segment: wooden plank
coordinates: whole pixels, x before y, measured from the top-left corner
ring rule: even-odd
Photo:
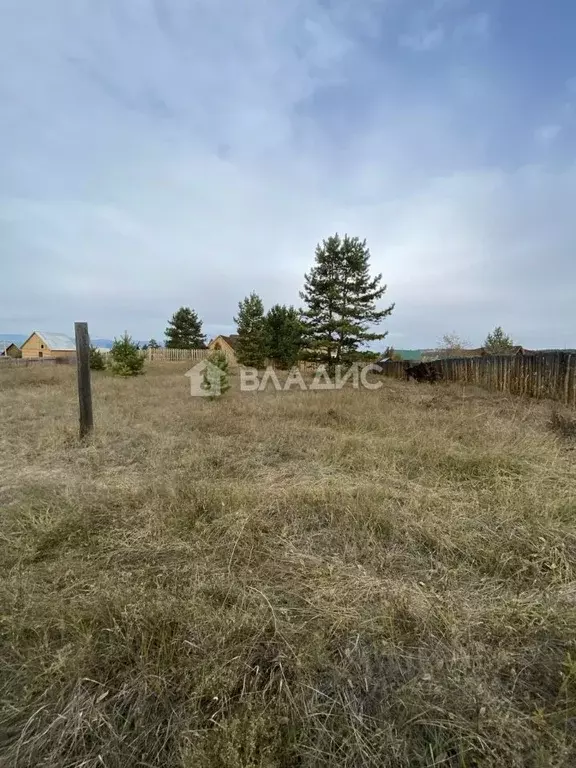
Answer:
[[[565,353],[561,353],[558,357],[557,364],[554,397],[565,402],[567,401],[566,392],[566,388],[569,360],[570,356]]]
[[[576,405],[576,355],[570,355],[567,364],[567,369],[565,389],[565,403],[572,405]]]
[[[528,367],[529,367],[529,358],[523,357],[521,362],[520,371],[520,393],[523,397],[527,395]]]
[[[86,322],[75,322],[75,331],[79,406],[80,436],[81,439],[85,437],[91,433],[93,429],[93,418],[90,363],[90,343],[88,331],[88,326]]]

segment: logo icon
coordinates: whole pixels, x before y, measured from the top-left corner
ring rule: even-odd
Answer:
[[[190,392],[191,396],[211,397],[219,397],[222,393],[222,381],[226,374],[216,365],[207,360],[202,360],[184,374],[190,381]]]

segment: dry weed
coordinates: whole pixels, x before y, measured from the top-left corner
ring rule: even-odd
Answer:
[[[383,390],[240,395],[232,390],[221,403],[190,398],[183,366],[165,364],[134,381],[94,375],[96,434],[83,445],[78,444],[74,369],[64,368],[0,371],[0,453],[1,757],[5,766],[217,768],[504,766],[565,767],[576,762],[576,535],[576,470],[570,452],[548,431],[546,406],[455,387],[426,387],[386,381]]]

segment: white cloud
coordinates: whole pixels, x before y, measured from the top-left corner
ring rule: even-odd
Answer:
[[[298,183],[283,191],[281,183],[259,188],[233,172],[218,180],[219,201],[194,196],[190,186],[181,182],[169,191],[173,210],[156,210],[157,198],[151,194],[135,202],[125,190],[114,213],[97,207],[72,210],[67,201],[45,204],[19,204],[18,208],[54,257],[51,263],[37,264],[37,294],[32,286],[30,301],[41,300],[46,286],[54,281],[53,297],[58,303],[49,310],[58,316],[81,314],[98,323],[105,334],[143,322],[149,335],[158,335],[166,317],[181,303],[192,303],[211,327],[229,327],[239,299],[253,289],[259,290],[268,305],[278,300],[297,304],[304,271],[310,266],[315,242],[336,229],[365,235],[371,248],[374,268],[382,271],[389,288],[387,297],[398,305],[388,328],[417,344],[430,345],[453,325],[476,342],[496,316],[512,328],[525,344],[571,343],[561,317],[570,315],[573,298],[568,287],[576,278],[576,266],[572,264],[569,243],[574,231],[569,201],[576,193],[576,168],[554,175],[537,166],[509,174],[494,170],[431,179],[415,193],[386,199],[374,205],[336,206],[307,193]],[[217,160],[201,166],[207,177],[216,178],[222,171]],[[85,262],[80,272],[75,269],[75,256],[81,251]],[[534,323],[534,303],[539,302],[538,323]]]
[[[387,297],[398,305],[388,327],[407,346],[429,346],[453,327],[476,343],[498,322],[527,346],[565,344],[573,310],[569,286],[576,278],[571,249],[575,234],[570,202],[576,193],[576,170],[529,166],[501,168],[478,158],[467,122],[472,112],[482,141],[482,119],[494,107],[494,87],[465,89],[452,71],[443,72],[430,90],[402,73],[391,49],[382,52],[373,41],[391,20],[386,7],[371,0],[335,4],[255,1],[248,6],[228,1],[138,0],[64,0],[55,8],[38,9],[32,0],[13,0],[9,26],[0,28],[0,115],[9,152],[0,153],[0,227],[7,259],[2,276],[12,288],[0,306],[0,332],[25,332],[35,325],[65,331],[78,319],[88,319],[94,335],[114,335],[126,329],[138,337],[160,336],[170,315],[182,303],[196,308],[211,332],[230,330],[239,299],[256,289],[268,305],[277,301],[297,304],[303,273],[310,267],[316,243],[336,230],[368,238],[375,266],[389,286]],[[454,34],[467,9],[444,0],[444,11],[457,15],[431,23]],[[466,83],[482,83],[479,73],[466,70]]]
[[[471,13],[468,0],[437,0],[437,2],[417,6],[415,10],[408,16],[409,31],[399,35],[398,44],[402,47],[418,52],[428,52],[455,44],[462,45],[477,42],[485,42],[490,38],[492,22],[490,15],[486,12]]]
[[[492,22],[488,13],[476,13],[465,18],[456,24],[454,30],[454,39],[460,42],[480,42],[490,39]]]
[[[536,129],[535,134],[536,141],[545,146],[551,145],[558,137],[562,130],[562,126],[555,124],[545,124]]]
[[[400,46],[419,52],[431,51],[441,46],[445,39],[445,33],[444,29],[441,25],[437,25],[429,29],[425,29],[410,35],[400,35],[399,40]]]

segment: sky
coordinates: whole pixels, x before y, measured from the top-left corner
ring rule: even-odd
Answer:
[[[88,321],[92,336],[113,337],[127,331],[137,339],[162,338],[168,318],[183,304],[197,310],[208,336],[232,332],[239,300],[254,290],[269,308],[275,302],[299,305],[304,273],[312,267],[316,243],[336,232],[367,239],[373,269],[388,287],[381,305],[396,304],[385,324],[387,342],[399,348],[433,347],[445,333],[455,332],[476,347],[497,324],[526,348],[576,347],[576,5],[570,0],[174,0],[0,0],[0,333],[28,333],[35,329],[72,333],[74,321]]]

